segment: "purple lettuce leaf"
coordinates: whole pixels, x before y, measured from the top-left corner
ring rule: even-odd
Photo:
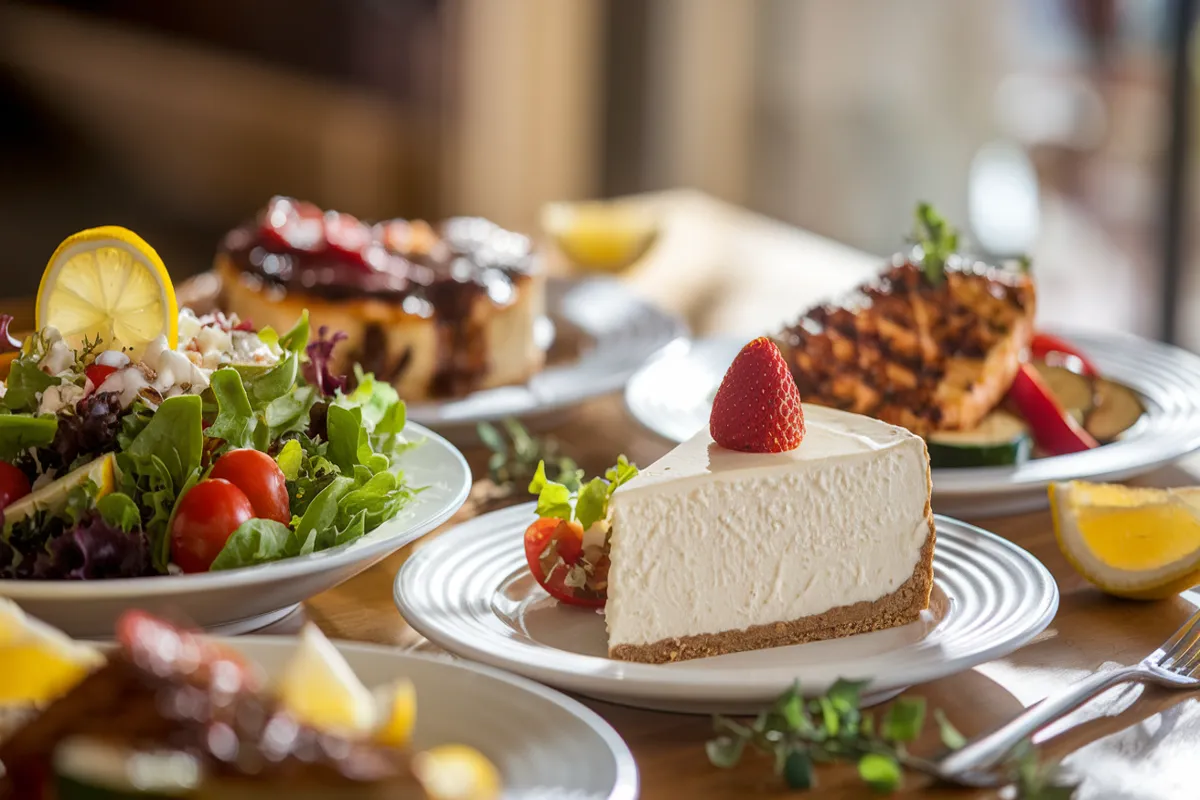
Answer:
[[[15,338],[10,331],[10,327],[14,319],[13,315],[5,314],[0,314],[0,353],[15,352],[20,351],[21,345],[21,341]]]
[[[339,390],[345,390],[347,385],[347,377],[343,375],[334,375],[329,367],[335,345],[348,337],[344,331],[336,331],[330,336],[328,326],[320,326],[316,340],[307,343],[306,350],[308,361],[304,365],[303,372],[305,380],[316,387],[323,396],[332,396]]]
[[[98,513],[91,513],[73,528],[66,530],[48,542],[44,550],[35,556],[31,577],[35,579],[86,580],[138,577],[156,574],[152,564],[150,543],[143,531],[137,530],[128,533],[107,523]]]

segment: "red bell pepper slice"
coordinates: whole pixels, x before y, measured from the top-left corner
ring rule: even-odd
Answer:
[[[1022,418],[1029,424],[1032,435],[1038,446],[1049,455],[1061,455],[1078,452],[1098,447],[1098,442],[1061,407],[1032,365],[1022,363],[1007,396]]]
[[[1076,360],[1079,372],[1084,375],[1091,376],[1096,375],[1097,371],[1089,359],[1072,345],[1061,338],[1047,333],[1038,333],[1033,336],[1031,344],[1031,355],[1033,359],[1056,365],[1061,364],[1065,361]],[[1070,362],[1062,365],[1070,367]]]

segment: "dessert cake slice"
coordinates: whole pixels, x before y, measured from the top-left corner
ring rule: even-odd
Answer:
[[[989,267],[952,254],[956,238],[945,241],[946,224],[925,206],[917,212],[923,245],[911,257],[899,257],[886,271],[839,302],[814,307],[776,338],[805,401],[876,417],[925,436],[933,431],[971,429],[1002,400],[1018,370],[1020,357],[1032,338],[1036,296],[1031,278],[1023,272]]]
[[[545,357],[534,336],[534,324],[544,312],[544,277],[528,239],[480,218],[453,218],[435,228],[421,221],[392,220],[369,227],[350,215],[323,211],[310,204],[276,196],[255,222],[236,228],[225,237],[216,256],[215,271],[221,279],[223,309],[261,326],[286,330],[306,307],[314,327],[344,332],[346,343],[334,350],[334,370],[347,373],[354,362],[392,384],[406,401],[461,396],[475,390],[525,381],[541,368]]]
[[[927,607],[931,588],[935,532],[930,505],[930,473],[924,441],[904,429],[860,415],[816,406],[803,406],[777,349],[768,339],[758,339],[741,352],[718,391],[710,427],[671,451],[613,494],[606,615],[610,656],[622,660],[661,663],[844,636],[910,623]]]

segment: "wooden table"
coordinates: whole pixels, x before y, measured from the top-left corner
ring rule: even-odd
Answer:
[[[853,284],[879,262],[862,254],[692,193],[672,193],[647,199],[664,210],[665,228],[659,247],[625,279],[633,289],[686,316],[698,332],[756,333],[769,321],[786,318],[811,300]],[[1091,672],[1135,661],[1158,645],[1200,605],[1200,593],[1150,604],[1108,598],[1079,578],[1057,550],[1048,513],[1044,512],[974,521],[1028,549],[1054,573],[1062,595],[1058,616],[1044,633],[1017,653],[955,676],[911,689],[909,694],[924,696],[930,709],[940,708],[968,735],[984,732],[1055,690]],[[1037,738],[1048,756],[1065,759],[1065,766],[1083,779],[1079,798],[1179,798],[1200,796],[1191,772],[1200,748],[1200,708],[1193,697],[1152,688],[1118,686]],[[631,747],[640,768],[643,798],[742,798],[790,796],[773,777],[767,760],[752,758],[728,772],[709,765],[702,745],[712,732],[708,717],[649,712],[583,699],[615,727]],[[334,637],[430,649],[400,616],[391,598],[392,578],[407,556],[406,550],[307,604],[305,614]],[[553,433],[592,475],[609,464],[618,451],[645,465],[667,451],[671,445],[640,428],[625,411],[619,396],[589,403]],[[819,769],[820,797],[870,797],[852,768]],[[995,797],[997,793],[931,787],[920,776],[907,776],[905,793],[962,798]],[[1183,464],[1142,479],[1159,486],[1198,482]],[[938,744],[932,723],[916,751],[934,752]],[[483,452],[466,451],[476,476],[485,475]]]
[[[664,212],[664,232],[650,256],[625,278],[634,290],[687,317],[696,332],[755,334],[819,297],[847,287],[875,268],[876,259],[689,192],[641,199],[658,205]],[[941,708],[966,735],[984,732],[1053,691],[1091,672],[1135,661],[1158,645],[1200,605],[1200,593],[1154,603],[1138,603],[1106,597],[1077,576],[1057,550],[1048,514],[1044,512],[974,521],[1022,545],[1046,564],[1057,580],[1062,596],[1059,613],[1049,628],[1033,642],[1012,655],[955,676],[911,689],[909,694],[926,697],[929,709]],[[1179,798],[1200,796],[1192,777],[1193,762],[1200,753],[1200,706],[1189,696],[1136,687],[1113,689],[1059,724],[1047,729],[1038,740],[1050,757],[1066,757],[1066,766],[1084,779],[1078,798]],[[708,717],[649,712],[583,699],[622,734],[639,764],[643,798],[764,798],[790,796],[773,776],[765,759],[750,758],[733,771],[710,767],[702,745],[712,732]],[[346,583],[307,602],[302,611],[271,627],[273,632],[294,632],[306,618],[315,622],[331,637],[432,650],[404,621],[392,602],[393,577],[413,549],[408,547]],[[553,433],[590,474],[597,474],[621,451],[637,463],[649,464],[671,446],[638,426],[626,413],[620,397],[608,397],[582,406]],[[820,797],[871,797],[851,767],[821,767],[818,772]],[[995,797],[997,793],[936,788],[918,776],[907,776],[904,795],[927,793],[949,798]],[[1156,485],[1195,484],[1198,478],[1182,463],[1141,480]],[[486,454],[476,449],[465,450],[476,476],[485,475]],[[937,746],[933,724],[914,752],[931,754]],[[471,502],[454,521],[471,516]],[[8,310],[32,304],[6,303]]]

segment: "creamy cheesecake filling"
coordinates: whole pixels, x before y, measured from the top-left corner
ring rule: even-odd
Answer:
[[[705,430],[642,473],[614,496],[611,567],[606,612],[610,645],[645,645],[671,638],[718,633],[802,618],[854,603],[874,601],[899,589],[912,576],[930,531],[928,469],[924,443],[907,431],[856,415],[806,405],[807,434],[799,449],[781,454],[745,454],[718,448]]]

